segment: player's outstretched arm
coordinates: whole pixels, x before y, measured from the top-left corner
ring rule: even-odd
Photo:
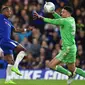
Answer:
[[[63,25],[64,19],[62,18],[56,19],[44,18],[43,17],[43,21],[50,24],[58,25],[60,25],[58,26]]]
[[[33,16],[33,20],[39,19],[43,20],[44,18],[44,17],[40,15],[35,11],[34,10]]]
[[[63,25],[64,18],[63,20],[63,18],[55,19],[46,18],[40,15],[36,12],[34,12],[33,17],[34,21],[36,19],[40,19],[47,23],[48,23],[56,25]]]

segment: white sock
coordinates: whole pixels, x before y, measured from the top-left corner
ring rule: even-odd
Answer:
[[[12,78],[10,77],[11,75],[11,69],[12,65],[10,64],[8,64],[6,71],[6,81],[8,81]]]
[[[24,51],[20,51],[18,54],[14,64],[14,67],[18,68],[18,66],[21,61],[24,57],[25,55],[26,57],[26,53]]]

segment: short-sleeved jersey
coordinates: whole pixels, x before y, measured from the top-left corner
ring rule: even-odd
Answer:
[[[0,40],[3,39],[10,39],[11,34],[11,30],[14,28],[10,21],[9,21],[7,17],[2,14],[0,14]]]
[[[0,14],[0,46],[2,49],[4,53],[4,55],[13,54],[13,49],[19,44],[13,40],[10,39],[11,35],[11,32],[14,27],[13,26],[10,21],[9,19],[8,21],[8,18],[2,14]]]
[[[73,17],[61,18],[62,17],[59,18],[58,16],[58,19],[54,19],[44,18],[44,21],[49,23],[52,24],[59,25],[60,26],[60,30],[62,42],[62,46],[64,47],[74,45],[75,43],[75,36],[76,30],[75,21]]]

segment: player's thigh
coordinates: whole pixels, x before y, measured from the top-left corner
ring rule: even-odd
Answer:
[[[56,59],[62,62],[63,62],[64,58],[65,57],[67,53],[66,54],[66,50],[61,50],[57,56],[56,55]]]
[[[19,43],[13,40],[6,40],[7,41],[3,41],[1,44],[1,48],[4,49],[4,48],[7,49],[14,50],[15,46],[16,48]]]
[[[17,52],[24,51],[26,51],[26,49],[20,44],[18,44],[15,49]]]
[[[61,52],[64,54],[65,54],[62,59],[62,62],[67,63],[75,63],[76,59],[76,50],[77,52],[76,47],[75,45],[71,45],[73,46],[68,46],[70,47],[63,49],[65,50]]]
[[[71,63],[75,63],[76,61],[76,50],[77,52],[76,46],[72,46],[70,49],[70,50],[66,57],[65,56],[66,63],[71,64]]]

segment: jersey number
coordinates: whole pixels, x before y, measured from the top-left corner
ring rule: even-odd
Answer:
[[[75,36],[75,24],[72,24],[72,35]]]

